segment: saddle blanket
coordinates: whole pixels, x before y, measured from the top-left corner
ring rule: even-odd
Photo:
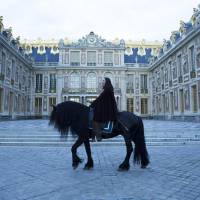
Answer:
[[[109,122],[104,123],[102,127],[102,132],[108,133],[112,133],[113,127],[114,122],[113,121],[109,121]],[[93,115],[93,110],[91,109],[89,113],[89,129],[92,129]]]

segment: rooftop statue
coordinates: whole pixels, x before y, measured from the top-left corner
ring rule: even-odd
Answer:
[[[199,25],[200,23],[200,5],[199,3],[198,8],[193,8],[193,14],[190,20],[193,26]]]
[[[12,37],[12,27],[7,28],[9,29],[4,29],[3,33],[4,31],[4,36],[6,37],[8,41],[10,41]]]
[[[171,46],[171,42],[168,40],[164,39],[163,42],[163,51],[166,52]]]
[[[17,48],[19,48],[20,44],[20,36],[16,37],[18,38],[12,40],[12,44]]]
[[[180,37],[180,32],[178,31],[172,31],[171,33],[170,40],[172,44],[175,44]]]
[[[185,22],[181,20],[180,22],[180,26],[179,31],[181,34],[182,35],[188,34],[186,33],[188,32],[191,27],[192,29],[192,23],[188,22],[189,23],[185,23]]]
[[[163,48],[159,48],[158,53],[158,58],[162,56],[163,54]]]
[[[4,31],[3,30],[3,16],[0,16],[0,32]]]

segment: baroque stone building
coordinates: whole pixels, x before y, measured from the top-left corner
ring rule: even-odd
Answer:
[[[12,32],[11,28],[5,29],[3,25],[2,18],[0,18],[0,117],[15,118],[23,117],[48,116],[52,109],[52,105],[63,101],[70,100],[79,102],[87,105],[98,96],[101,91],[101,84],[103,77],[110,77],[115,90],[115,95],[119,110],[127,110],[146,117],[189,119],[200,120],[200,19],[199,9],[194,9],[193,14],[189,22],[185,23],[181,20],[180,30],[172,32],[170,40],[164,40],[163,43],[158,42],[134,41],[127,41],[116,39],[112,41],[107,41],[99,36],[92,32],[77,41],[71,41],[67,39],[55,40],[47,41],[38,39],[34,41],[23,40],[20,45],[19,38],[15,39],[12,36]]]
[[[193,10],[193,14],[189,22],[186,23],[180,20],[180,29],[177,31],[173,31],[171,35],[170,40],[164,40],[162,48],[160,48],[157,58],[153,58],[149,68],[150,74],[150,80],[152,88],[151,91],[151,100],[152,115],[157,118],[174,119],[185,119],[189,120],[200,121],[200,6],[199,4],[198,9],[194,8]]]

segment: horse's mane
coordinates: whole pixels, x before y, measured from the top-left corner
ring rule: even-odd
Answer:
[[[53,110],[50,116],[50,124],[55,126],[54,127],[62,134],[60,135],[67,135],[69,127],[74,125],[75,121],[78,125],[79,119],[80,121],[80,116],[86,117],[87,112],[88,114],[89,109],[90,108],[80,103],[70,101],[66,101],[58,104],[56,105],[58,106],[54,106]]]

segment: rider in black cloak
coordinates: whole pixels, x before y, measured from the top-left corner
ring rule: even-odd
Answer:
[[[114,95],[113,87],[110,79],[106,77],[103,82],[103,89],[102,93],[98,96],[96,100],[95,100],[91,103],[90,107],[93,108],[94,113],[93,122],[93,134],[96,136],[97,140],[97,141],[101,141],[102,137],[102,135],[101,131],[103,123],[105,123],[111,121],[115,121],[117,118],[118,109],[117,108],[117,104]]]

